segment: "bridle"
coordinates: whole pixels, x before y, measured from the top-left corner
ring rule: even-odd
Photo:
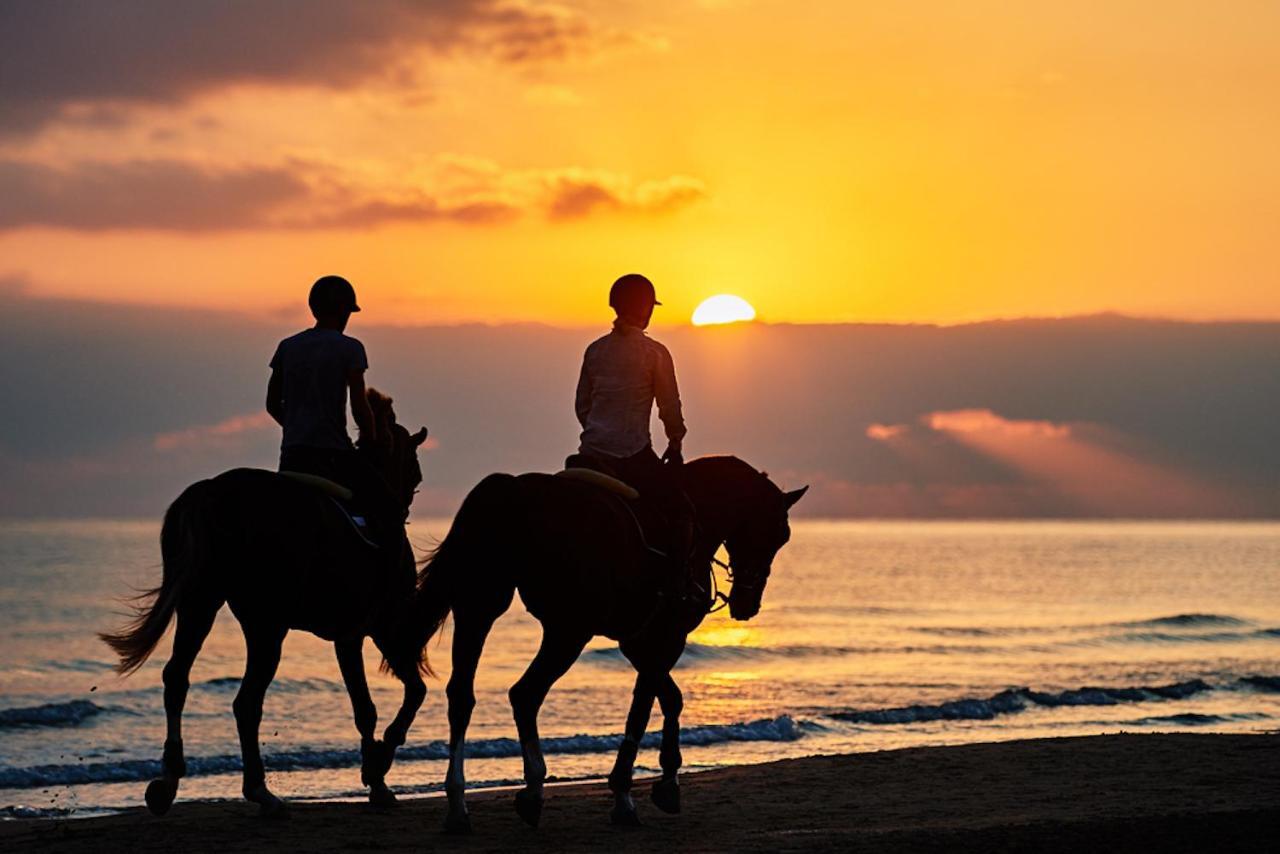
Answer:
[[[718,579],[713,567],[710,573],[712,586],[711,597],[706,614],[716,613],[726,607],[729,603],[729,596],[719,589]],[[733,582],[733,569],[731,561],[727,563],[722,561],[713,554],[710,559],[712,564],[725,569],[727,581]]]

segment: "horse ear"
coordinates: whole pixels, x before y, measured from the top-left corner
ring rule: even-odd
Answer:
[[[785,493],[785,500],[787,508],[789,509],[795,505],[805,494],[810,486],[806,485],[804,487]]]
[[[420,446],[425,442],[429,431],[427,429],[424,425],[417,433],[412,435],[411,439],[415,447]]]

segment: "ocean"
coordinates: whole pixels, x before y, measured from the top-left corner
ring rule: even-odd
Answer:
[[[686,771],[816,754],[1126,731],[1260,732],[1280,728],[1280,524],[1191,522],[796,522],[791,543],[778,556],[759,617],[741,624],[717,612],[695,633],[675,675],[686,696],[683,737]],[[169,651],[167,638],[145,668],[126,680],[113,675],[111,654],[93,633],[120,624],[124,596],[159,580],[158,521],[0,522],[0,817],[85,816],[140,805],[146,781],[156,773],[164,732],[160,671]],[[261,734],[272,789],[287,799],[361,798],[357,735],[330,645],[295,632],[267,698]],[[608,773],[629,702],[633,674],[614,646],[597,639],[553,690],[539,717],[550,773],[560,780],[601,778]],[[184,729],[189,768],[179,799],[239,798],[239,754],[231,708],[244,658],[239,627],[225,608],[193,669]],[[539,628],[517,603],[491,633],[479,673],[467,771],[473,787],[518,783],[521,761],[505,693],[535,653]],[[444,681],[436,681],[388,781],[401,795],[439,791],[446,766]],[[375,673],[377,661],[369,644],[369,679],[384,723],[398,703],[398,682]],[[446,532],[447,519],[414,522],[411,537],[425,550]],[[447,679],[448,630],[429,652]],[[657,769],[653,734],[637,765],[639,774]]]

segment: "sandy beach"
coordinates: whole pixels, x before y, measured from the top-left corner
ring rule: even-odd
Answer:
[[[608,825],[609,795],[601,783],[551,788],[540,829],[524,827],[510,807],[510,791],[476,792],[472,797],[473,835],[451,838],[440,833],[445,804],[439,797],[411,800],[384,814],[359,804],[325,803],[293,804],[288,821],[264,821],[248,804],[181,802],[159,820],[140,811],[86,820],[12,821],[0,825],[0,844],[5,850],[183,852],[274,849],[319,851],[500,850],[728,851],[821,850],[898,851],[1137,851],[1273,851],[1280,836],[1280,736],[1161,734],[1065,738],[808,758],[687,775],[684,781],[684,815],[668,817],[640,798],[644,827],[625,830]]]

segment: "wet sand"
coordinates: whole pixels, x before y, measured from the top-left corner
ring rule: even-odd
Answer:
[[[652,852],[699,851],[1141,851],[1280,851],[1280,735],[1155,734],[1053,739],[798,759],[687,775],[683,782],[684,814],[665,816],[648,801],[648,784],[637,784],[643,827],[618,829],[607,822],[611,799],[602,783],[550,788],[540,829],[524,826],[511,810],[511,792],[477,792],[470,797],[474,834],[455,838],[440,833],[446,803],[440,798],[409,800],[385,814],[359,804],[293,804],[288,821],[261,820],[249,804],[178,802],[168,816],[156,819],[141,811],[85,820],[13,821],[0,824],[0,850],[178,852],[257,850],[340,851],[535,851],[594,850]]]

